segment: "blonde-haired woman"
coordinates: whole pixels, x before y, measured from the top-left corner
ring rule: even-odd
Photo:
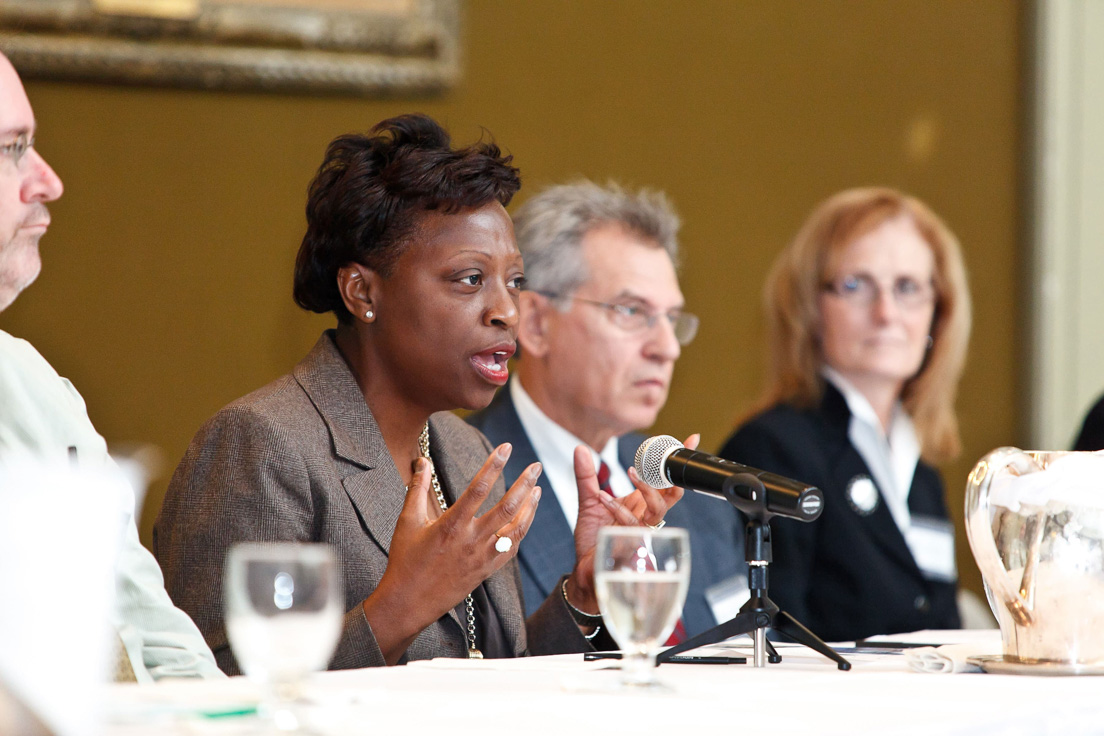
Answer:
[[[724,457],[818,485],[826,495],[825,511],[817,521],[806,524],[780,518],[773,523],[772,599],[826,640],[837,641],[922,629],[958,627],[954,538],[939,475],[931,465],[956,455],[960,447],[954,403],[970,330],[970,300],[957,239],[923,202],[888,188],[862,188],[840,192],[819,205],[774,265],[764,292],[772,345],[770,379],[761,410],[740,427],[720,452]]]

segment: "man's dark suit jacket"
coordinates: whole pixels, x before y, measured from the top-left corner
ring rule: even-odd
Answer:
[[[746,576],[741,522],[734,510],[723,501],[688,491],[666,515],[667,525],[688,529],[691,541],[691,578],[683,619],[688,635],[693,636],[717,624],[705,595],[706,588],[738,576]],[[548,489],[542,495],[532,526],[520,546],[519,558],[526,611],[533,611],[551,593],[561,577],[573,569],[575,561],[573,533],[555,493]],[[501,389],[487,408],[468,417],[468,421],[481,430],[494,445],[510,441],[514,450],[503,473],[508,485],[529,465],[539,459],[521,424],[508,389]],[[633,465],[637,448],[645,437],[633,434],[619,438],[620,463],[627,468]]]
[[[874,477],[848,438],[851,413],[841,392],[827,383],[820,407],[802,410],[782,403],[751,419],[732,436],[721,451],[722,457],[816,485],[825,493],[825,504],[821,517],[810,524],[776,517],[772,523],[773,561],[770,567],[770,598],[826,641],[848,641],[872,635],[959,627],[955,583],[925,579],[881,495],[871,514],[865,515],[848,501],[847,488],[857,476]],[[908,503],[912,515],[948,520],[941,480],[933,468],[922,462],[917,465]]]
[[[245,541],[330,543],[342,565],[346,614],[331,669],[356,668],[386,664],[360,603],[376,588],[386,568],[393,533],[407,492],[352,373],[328,331],[291,373],[223,408],[201,428],[174,474],[154,532],[154,552],[163,569],[166,587],[175,603],[192,617],[214,652],[219,666],[229,674],[238,674],[238,665],[231,655],[223,614],[222,576],[225,554],[234,543]],[[590,650],[561,597],[550,597],[535,615],[524,618],[517,562],[511,559],[482,584],[513,656]],[[429,418],[431,453],[445,496],[453,503],[478,471],[491,449],[485,438],[453,414],[444,411]],[[466,625],[454,609],[418,634],[401,661],[463,655],[466,650]],[[504,489],[501,478],[479,511],[483,513],[501,499]]]

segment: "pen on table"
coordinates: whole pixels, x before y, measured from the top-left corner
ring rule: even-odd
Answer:
[[[213,719],[242,716],[256,715],[259,712],[257,706],[243,706],[241,707],[235,707],[218,710],[213,709],[209,710],[200,711],[200,715],[206,718]]]
[[[675,655],[663,663],[710,664],[746,664],[746,657]],[[621,652],[584,652],[584,661],[592,661],[606,659],[622,659]]]
[[[938,647],[942,645],[931,643],[888,641],[861,639],[855,642],[856,648],[896,649],[903,649],[927,647]]]

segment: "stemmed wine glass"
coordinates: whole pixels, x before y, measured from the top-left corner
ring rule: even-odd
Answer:
[[[300,731],[301,683],[307,674],[326,669],[340,635],[343,616],[343,592],[340,572],[332,550],[325,544],[263,543],[243,543],[233,547],[227,556],[224,581],[227,632],[237,662],[246,675],[262,684],[267,692],[259,713],[278,731]]]
[[[674,528],[656,530],[649,527],[604,527],[598,533],[595,560],[595,582],[599,606],[604,622],[622,650],[622,685],[633,688],[651,688],[662,687],[655,675],[655,653],[672,632],[682,612],[690,578],[690,547],[687,530]]]

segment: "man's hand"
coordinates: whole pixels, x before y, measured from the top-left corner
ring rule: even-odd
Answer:
[[[567,583],[567,596],[572,605],[585,612],[597,614],[598,610],[597,600],[594,588],[594,555],[598,529],[604,526],[614,525],[623,526],[658,525],[672,506],[680,500],[684,492],[682,488],[675,487],[659,490],[644,483],[632,467],[627,472],[635,487],[634,492],[618,500],[600,489],[590,449],[580,445],[574,452],[574,464],[579,500],[579,512],[575,528],[576,565]],[[696,449],[700,441],[700,434],[692,434],[684,444],[690,449]]]

